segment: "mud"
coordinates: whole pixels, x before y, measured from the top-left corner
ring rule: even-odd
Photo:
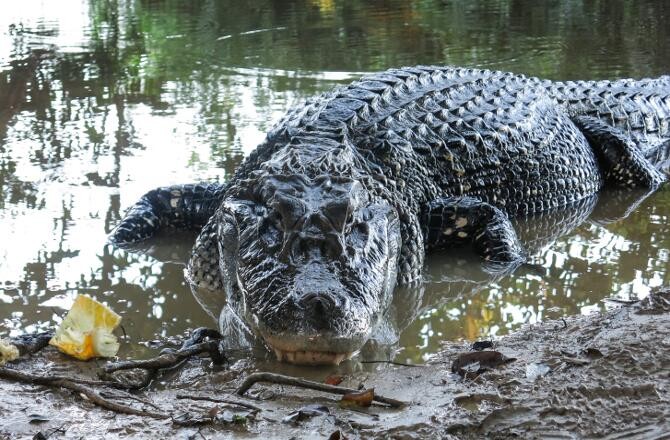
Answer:
[[[496,342],[494,349],[515,360],[479,374],[467,373],[465,378],[451,372],[452,362],[462,353],[470,350],[470,343],[445,343],[443,349],[424,366],[410,367],[377,363],[371,371],[351,362],[339,369],[314,369],[314,378],[348,370],[342,385],[352,387],[374,387],[377,393],[411,402],[399,411],[376,405],[364,410],[340,408],[337,396],[282,386],[256,384],[244,401],[263,409],[255,415],[246,409],[208,402],[177,399],[176,394],[227,397],[246,374],[258,368],[250,359],[241,359],[223,369],[215,370],[204,360],[194,360],[180,370],[163,376],[160,383],[137,396],[178,417],[187,412],[196,416],[210,413],[218,405],[217,423],[191,427],[175,427],[171,421],[121,415],[100,409],[67,392],[0,381],[0,438],[31,438],[39,432],[51,439],[71,438],[104,439],[125,438],[328,438],[339,430],[340,438],[566,438],[670,438],[670,290],[661,290],[642,301],[600,313],[574,317],[528,326]],[[37,356],[12,363],[12,367],[37,373],[56,373],[95,377],[96,363],[71,362],[48,348]],[[125,400],[126,404],[144,405],[137,401]]]

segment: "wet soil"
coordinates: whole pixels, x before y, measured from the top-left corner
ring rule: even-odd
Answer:
[[[194,360],[178,371],[163,376],[160,383],[136,395],[178,418],[185,413],[197,416],[207,414],[218,405],[217,423],[190,427],[176,427],[171,421],[116,414],[96,407],[69,392],[0,381],[0,438],[31,438],[40,432],[50,438],[234,438],[328,438],[339,431],[340,438],[637,438],[667,438],[670,431],[670,294],[669,289],[659,291],[636,303],[622,305],[606,312],[578,316],[526,326],[494,343],[494,349],[514,360],[480,373],[470,366],[464,377],[451,371],[452,364],[462,353],[471,351],[471,344],[448,342],[426,365],[412,367],[380,363],[373,372],[360,370],[345,377],[342,386],[374,388],[380,394],[410,402],[404,409],[391,409],[375,405],[366,409],[349,409],[340,407],[337,396],[285,386],[256,384],[243,400],[261,408],[255,415],[241,408],[208,402],[177,399],[177,394],[225,398],[254,367],[252,361],[241,359],[223,369],[213,370],[205,360]],[[39,373],[56,373],[95,377],[96,363],[71,362],[49,348],[37,355],[11,363],[12,368]],[[290,415],[307,406],[300,417]],[[126,404],[138,406],[140,402],[127,399]]]

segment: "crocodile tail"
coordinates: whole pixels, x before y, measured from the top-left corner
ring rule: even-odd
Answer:
[[[607,124],[620,129],[639,145],[643,151],[660,144],[670,139],[670,76],[637,80],[625,79],[613,81],[586,81],[546,82],[542,84],[549,94],[567,109],[572,117],[585,115],[598,118]]]
[[[130,208],[123,219],[110,234],[110,242],[120,245],[140,242],[154,236],[160,229],[168,227],[189,230],[200,230],[217,209],[223,197],[227,185],[215,183],[177,185],[157,188],[147,193],[134,205]]]
[[[650,148],[644,153],[646,158],[660,171],[670,178],[670,139],[665,141]]]

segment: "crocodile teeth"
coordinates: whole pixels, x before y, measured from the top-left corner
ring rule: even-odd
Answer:
[[[272,348],[279,362],[287,362],[292,364],[309,365],[338,365],[344,360],[350,358],[353,354],[353,352],[340,353],[331,352],[309,351],[286,351],[276,348]]]

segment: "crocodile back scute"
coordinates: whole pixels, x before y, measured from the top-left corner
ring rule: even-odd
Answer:
[[[613,81],[590,81],[544,82],[547,92],[566,108],[571,116],[580,115],[593,116],[612,126],[620,129],[638,144],[644,151],[670,139],[670,75],[652,79],[624,79]]]
[[[670,77],[638,80],[554,82],[506,72],[452,67],[418,66],[390,70],[365,76],[359,80],[313,98],[288,112],[268,135],[264,159],[270,159],[260,167],[274,173],[301,173],[311,176],[329,173],[355,175],[374,193],[389,200],[403,212],[417,212],[422,203],[443,196],[469,195],[498,206],[510,215],[532,214],[563,206],[592,195],[603,185],[603,179],[592,149],[571,118],[580,115],[594,116],[628,133],[644,150],[666,143],[670,137]]]
[[[602,178],[592,151],[582,134],[572,123],[567,112],[548,95],[540,80],[510,73],[471,69],[420,67],[394,70],[372,75],[339,90],[319,116],[332,121],[334,114],[327,108],[339,108],[338,119],[346,121],[346,131],[352,142],[362,152],[370,152],[369,160],[382,170],[384,186],[394,186],[407,205],[416,205],[441,196],[468,195],[496,205],[511,215],[541,212],[579,200],[597,191],[602,184]]]

